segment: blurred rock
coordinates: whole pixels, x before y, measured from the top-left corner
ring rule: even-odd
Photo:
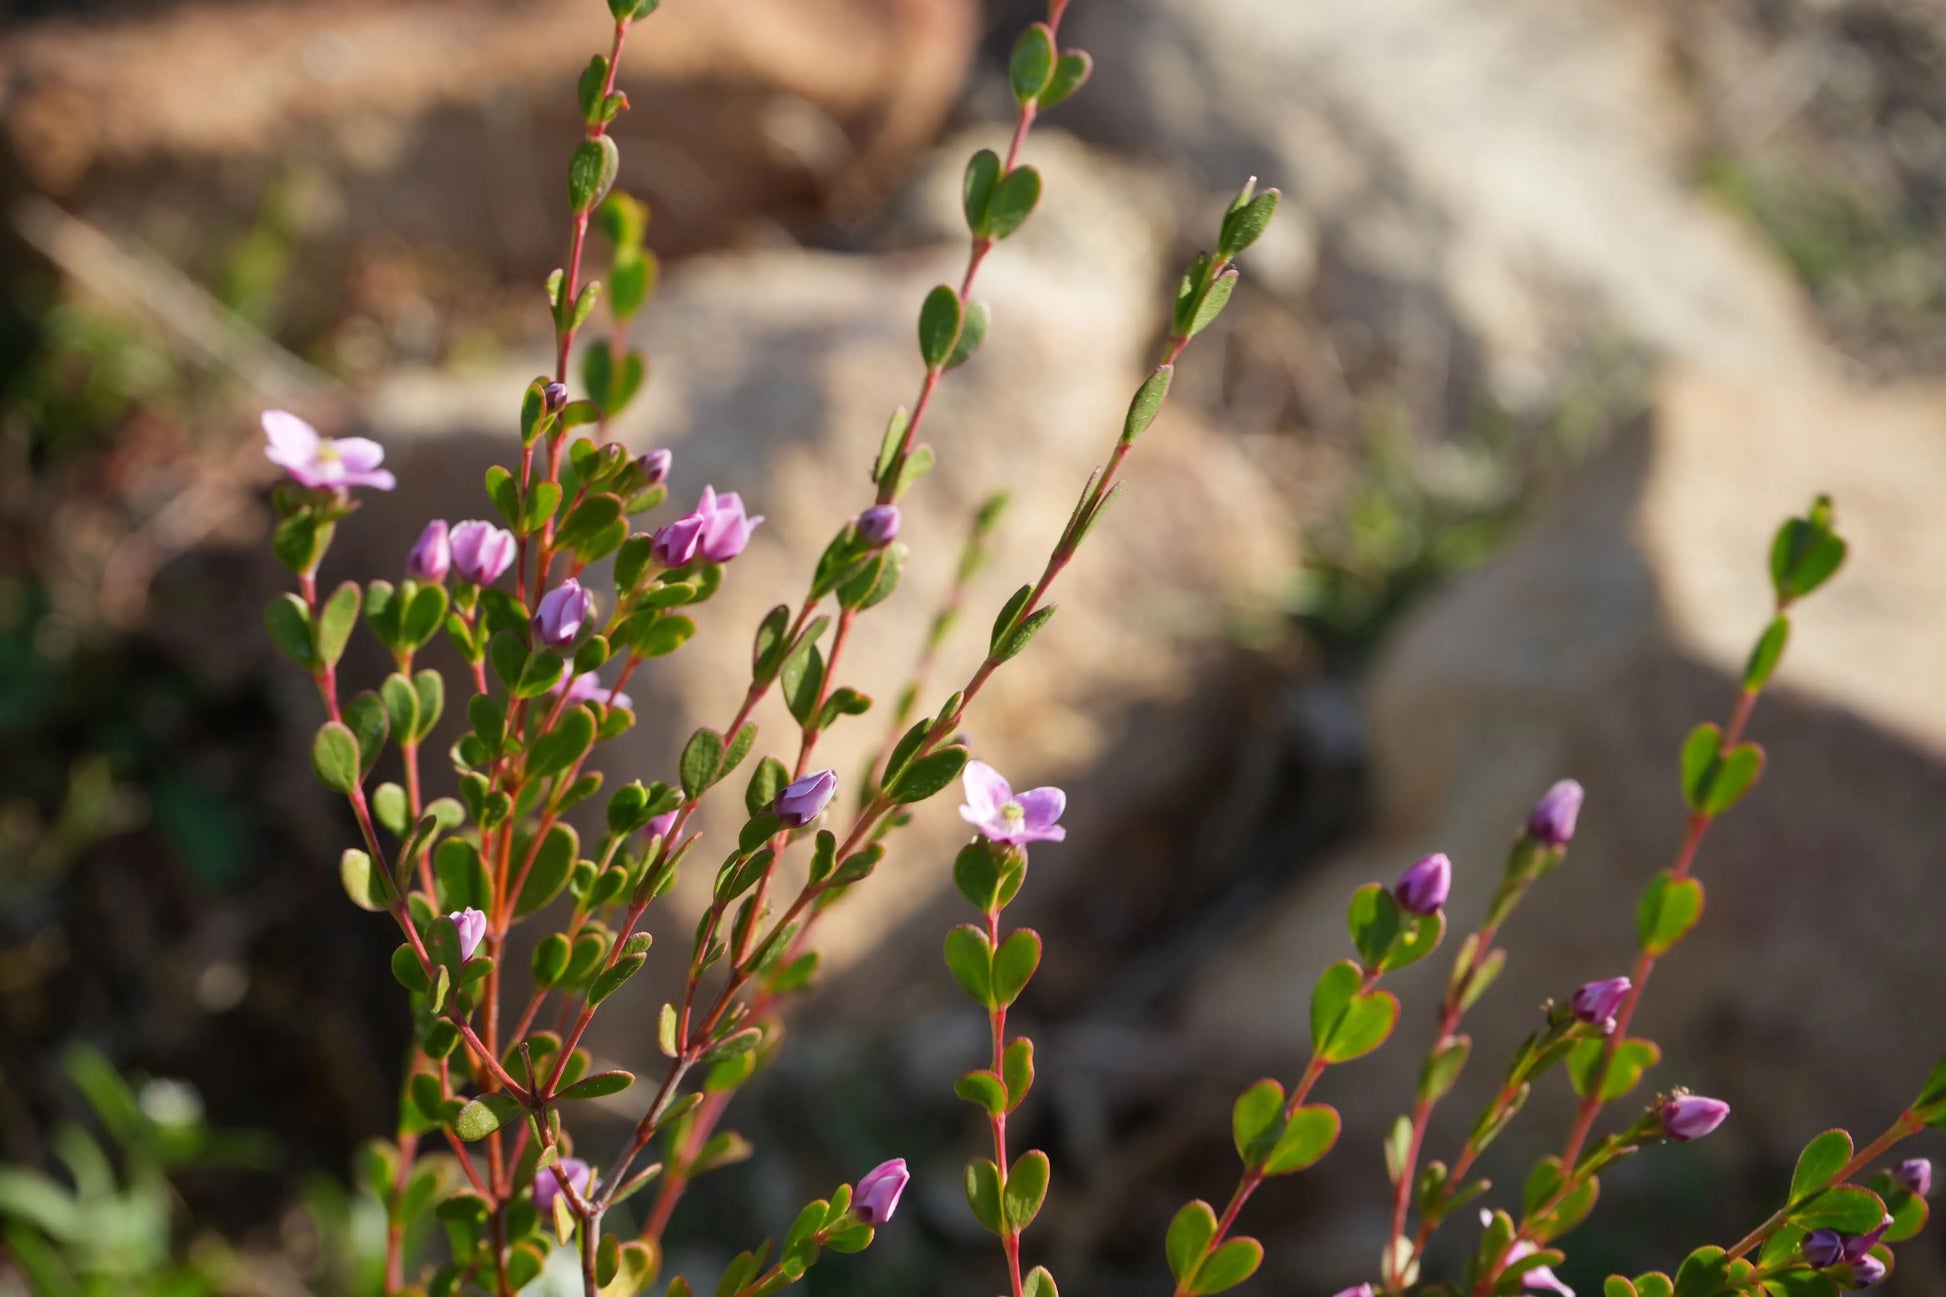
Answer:
[[[406,247],[426,247],[427,275],[468,276],[448,263],[487,263],[489,279],[537,281],[566,254],[565,154],[581,131],[573,86],[592,55],[608,52],[610,24],[601,4],[530,0],[483,3],[251,0],[28,25],[0,45],[0,154],[10,150],[26,183],[124,234],[139,235],[181,265],[208,266],[255,221],[293,225],[303,239],[306,267],[280,324],[316,327],[348,266],[369,278]],[[669,5],[632,29],[618,82],[632,103],[613,128],[623,156],[619,184],[657,207],[656,248],[665,255],[775,237],[774,229],[822,222],[833,207],[856,214],[897,179],[932,138],[954,100],[977,34],[974,0],[727,0],[704,5]]]
[[[1214,189],[1231,189],[1248,173],[1283,187],[1316,230],[1322,296],[1343,322],[1327,345],[1355,365],[1360,330],[1400,331],[1422,315],[1452,319],[1447,366],[1455,383],[1480,370],[1504,396],[1528,400],[1556,385],[1589,338],[1611,328],[1654,349],[1748,372],[1779,351],[1810,355],[1822,350],[1800,299],[1755,237],[1692,194],[1687,177],[1691,121],[1672,83],[1660,25],[1639,5],[1528,0],[1238,0],[1217,6],[1182,0],[1075,7],[1071,35],[1097,57],[1098,76],[1072,108],[1080,130],[1120,147],[1193,162]]]
[[[1942,1046],[1931,985],[1946,905],[1937,885],[1946,709],[1936,664],[1946,537],[1931,497],[1946,463],[1946,403],[1938,386],[1882,395],[1808,380],[1766,384],[1678,369],[1663,382],[1652,421],[1590,464],[1549,521],[1492,566],[1429,603],[1397,635],[1370,680],[1376,820],[1371,837],[1289,891],[1185,995],[1179,1022],[1195,1043],[1240,1079],[1267,1065],[1290,1071],[1311,983],[1325,964],[1348,953],[1343,900],[1361,882],[1392,879],[1418,853],[1444,849],[1456,862],[1454,932],[1479,921],[1514,827],[1553,778],[1574,775],[1589,793],[1568,864],[1541,885],[1507,931],[1508,971],[1468,1022],[1475,1062],[1435,1126],[1434,1156],[1448,1156],[1542,1001],[1630,966],[1635,902],[1645,880],[1671,860],[1685,825],[1673,768],[1688,728],[1728,714],[1748,647],[1770,613],[1765,561],[1774,524],[1829,490],[1852,548],[1847,568],[1797,612],[1788,656],[1748,731],[1769,753],[1763,781],[1707,838],[1697,865],[1710,901],[1701,929],[1660,967],[1635,1027],[1664,1046],[1664,1063],[1608,1126],[1659,1087],[1683,1084],[1731,1101],[1734,1120],[1689,1158],[1647,1153],[1618,1178],[1624,1192],[1651,1198],[1683,1174],[1711,1176],[1721,1195],[1667,1245],[1709,1242],[1712,1225],[1737,1230],[1748,1205],[1723,1177],[1772,1192],[1804,1140],[1836,1123],[1869,1138],[1907,1102]],[[1412,1076],[1429,1041],[1430,1013],[1453,953],[1448,949],[1396,981],[1407,1010],[1396,1043],[1320,1087],[1349,1118],[1343,1150],[1357,1160],[1376,1148],[1381,1123],[1409,1106]],[[1565,1080],[1550,1076],[1489,1160],[1503,1181],[1564,1135],[1570,1098]],[[1374,1167],[1336,1167],[1372,1197],[1353,1225],[1341,1214],[1305,1226],[1313,1243],[1346,1229],[1352,1267],[1382,1246],[1381,1179]]]
[[[957,238],[891,261],[792,251],[692,260],[674,271],[644,320],[654,378],[618,433],[636,449],[672,445],[676,504],[685,507],[705,482],[736,491],[767,520],[700,621],[693,647],[641,671],[629,684],[643,722],[604,763],[612,778],[669,776],[680,744],[697,724],[725,724],[745,690],[750,634],[770,605],[801,599],[813,557],[842,523],[872,498],[867,468],[890,410],[916,396],[919,374],[912,320],[928,287],[960,272],[965,254]],[[1005,488],[1013,498],[1003,537],[924,698],[933,707],[978,664],[991,617],[1015,586],[1035,578],[1088,474],[1112,449],[1130,394],[1154,358],[1166,280],[1156,211],[1139,176],[1055,134],[1034,143],[1050,196],[1024,231],[988,258],[975,292],[992,307],[993,330],[977,359],[945,380],[922,434],[940,453],[940,466],[912,492],[902,537],[914,551],[896,599],[861,620],[836,678],[878,698],[879,711],[840,727],[819,746],[816,765],[836,767],[848,786],[887,733],[885,714],[914,663],[924,623],[944,594],[967,518],[987,492]],[[1069,859],[1086,859],[1110,826],[1142,813],[1157,792],[1190,780],[1237,736],[1233,727],[1141,723],[1158,711],[1227,716],[1242,685],[1225,629],[1269,605],[1286,574],[1293,520],[1239,447],[1190,419],[1165,414],[1130,461],[1128,493],[1055,588],[1061,611],[1020,662],[999,673],[969,714],[975,749],[1024,787],[1101,770],[1070,814]],[[405,490],[368,508],[359,544],[395,564],[428,510],[460,517],[480,511],[479,469],[509,452],[512,411],[536,361],[478,383],[431,375],[395,381],[373,403],[371,432],[392,447]],[[834,978],[868,952],[875,968],[906,967],[919,950],[932,974],[940,926],[900,924],[944,888],[959,823],[956,791],[928,805],[871,882],[831,915],[819,938]],[[975,144],[950,144],[920,187],[921,232],[952,229],[961,161]],[[605,1015],[596,1045],[647,1063],[649,991],[639,1016]],[[794,758],[796,729],[775,698],[761,709],[758,751]],[[716,842],[741,819],[741,771],[703,812]],[[686,923],[668,916],[657,927],[679,943]],[[707,881],[698,867],[683,892],[692,902]],[[1186,365],[1213,363],[1193,349]]]

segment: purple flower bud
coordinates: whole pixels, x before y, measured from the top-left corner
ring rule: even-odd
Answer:
[[[1717,1099],[1682,1093],[1666,1101],[1662,1106],[1660,1115],[1663,1133],[1671,1141],[1684,1142],[1707,1135],[1716,1129],[1729,1116],[1730,1108],[1726,1102]]]
[[[432,583],[444,583],[451,565],[451,552],[447,523],[439,518],[429,522],[410,552],[406,564],[406,575],[412,579]]]
[[[569,393],[565,385],[557,381],[547,383],[543,389],[544,408],[548,414],[557,414],[565,407]]]
[[[1816,1269],[1824,1269],[1839,1263],[1844,1258],[1844,1239],[1836,1230],[1824,1228],[1815,1230],[1806,1235],[1801,1244],[1802,1254],[1806,1262]]]
[[[762,516],[747,517],[739,494],[731,492],[718,496],[710,486],[705,486],[696,511],[705,521],[698,549],[699,554],[709,562],[724,563],[734,559],[743,551],[756,527],[765,520]]]
[[[666,481],[672,468],[673,457],[670,449],[655,449],[637,457],[637,463],[648,486],[656,486]]]
[[[1583,1022],[1603,1026],[1604,1032],[1612,1032],[1615,1025],[1614,1016],[1633,985],[1627,976],[1587,983],[1576,991],[1571,1000],[1571,1009],[1575,1017]]]
[[[821,815],[835,794],[838,784],[838,778],[835,771],[827,769],[808,774],[787,786],[776,796],[771,808],[787,828],[797,828],[809,824]]]
[[[516,555],[516,542],[511,532],[481,520],[467,520],[452,526],[450,533],[451,564],[462,578],[477,585],[490,585],[510,567]]]
[[[1008,781],[986,762],[968,761],[961,778],[966,799],[959,814],[991,842],[1012,845],[1023,845],[1039,841],[1062,841],[1066,830],[1057,823],[1065,809],[1065,791],[1053,786],[1041,787],[1014,794]]]
[[[1862,1255],[1826,1272],[1843,1288],[1855,1290],[1873,1287],[1886,1277],[1887,1269],[1883,1261],[1873,1255]]]
[[[449,914],[457,930],[462,961],[471,959],[485,936],[487,920],[483,912],[471,907]]]
[[[561,1192],[561,1185],[555,1169],[551,1167],[537,1171],[533,1184],[533,1203],[544,1219],[550,1219],[555,1201]],[[591,1193],[592,1169],[583,1159],[569,1157],[557,1162],[560,1173],[574,1189],[584,1199]]]
[[[1534,806],[1527,823],[1527,833],[1536,840],[1550,847],[1558,848],[1567,845],[1575,831],[1577,818],[1584,799],[1584,789],[1576,780],[1566,779],[1554,784]]]
[[[875,505],[859,515],[856,526],[858,538],[872,548],[881,548],[897,536],[901,525],[900,509],[893,505]]]
[[[267,439],[266,457],[306,488],[343,488],[366,486],[389,491],[397,485],[393,473],[379,467],[384,457],[383,448],[367,438],[324,438],[306,421],[287,411],[271,410],[262,414],[260,422]]]
[[[1932,1186],[1932,1165],[1927,1158],[1912,1158],[1901,1162],[1894,1171],[1894,1179],[1913,1194],[1921,1198],[1928,1197]]]
[[[1849,1237],[1844,1240],[1843,1255],[1846,1260],[1855,1262],[1869,1254],[1872,1248],[1877,1246],[1891,1226],[1894,1219],[1888,1212],[1876,1228],[1865,1234]]]
[[[1434,853],[1419,860],[1405,871],[1394,885],[1393,896],[1402,910],[1416,916],[1428,916],[1440,910],[1447,900],[1451,885],[1451,862],[1444,853]]]
[[[652,536],[651,553],[656,562],[667,569],[685,566],[695,558],[707,521],[701,512],[692,512],[660,527]]]
[[[1341,1291],[1333,1297],[1374,1297],[1374,1289],[1372,1284],[1366,1282]]]
[[[675,824],[678,814],[678,810],[672,810],[651,818],[644,828],[644,833],[651,838],[659,837],[667,840]]]
[[[593,612],[593,597],[575,578],[568,578],[542,598],[532,620],[534,632],[541,642],[552,648],[563,648],[573,643],[583,625]]]
[[[906,1161],[901,1158],[884,1162],[861,1178],[853,1195],[852,1212],[860,1222],[870,1226],[876,1226],[887,1222],[892,1218],[909,1177]]]

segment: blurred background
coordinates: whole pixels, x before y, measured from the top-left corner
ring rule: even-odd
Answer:
[[[1040,1083],[1016,1137],[1054,1155],[1054,1191],[1029,1243],[1073,1295],[1166,1292],[1161,1230],[1183,1199],[1229,1192],[1228,1104],[1242,1084],[1302,1066],[1309,984],[1344,949],[1344,897],[1435,848],[1456,859],[1455,922],[1478,919],[1512,831],[1550,781],[1573,774],[1590,792],[1573,855],[1510,929],[1511,970],[1475,1017],[1475,1062],[1431,1140],[1448,1157],[1543,999],[1626,967],[1634,895],[1682,835],[1673,756],[1689,725],[1727,712],[1741,659],[1768,614],[1763,559],[1771,528],[1826,489],[1854,546],[1846,573],[1809,607],[1751,733],[1770,753],[1765,782],[1705,847],[1710,919],[1665,967],[1638,1023],[1665,1048],[1654,1082],[1721,1094],[1737,1112],[1718,1137],[1619,1166],[1564,1275],[1580,1287],[1738,1235],[1775,1205],[1798,1146],[1833,1123],[1876,1133],[1908,1098],[1942,1044],[1946,584],[1946,8],[1928,0],[1074,0],[1062,37],[1095,55],[1095,79],[1029,139],[1047,197],[981,276],[994,334],[944,389],[928,433],[942,460],[909,509],[910,576],[853,654],[854,685],[893,698],[979,500],[1011,491],[1003,538],[931,695],[964,677],[988,615],[1037,566],[1159,344],[1172,280],[1251,174],[1288,197],[1226,316],[1192,350],[1119,508],[1066,579],[1061,616],[971,715],[978,752],[1015,778],[1070,790],[1070,840],[1042,850],[1019,910],[1049,952],[1016,1018],[1040,1042]],[[345,904],[331,863],[354,829],[305,768],[317,703],[261,632],[261,607],[278,590],[256,413],[272,404],[383,442],[404,486],[344,527],[325,576],[393,575],[426,517],[481,514],[480,471],[510,453],[520,390],[549,364],[541,281],[563,257],[575,78],[608,31],[597,0],[13,0],[0,3],[0,1164],[0,1292],[28,1291],[23,1256],[93,1271],[96,1293],[375,1293],[383,1219],[353,1185],[357,1146],[391,1131],[408,1025],[383,924]],[[672,0],[629,41],[619,186],[649,201],[664,281],[639,330],[652,377],[618,431],[635,449],[674,446],[678,500],[713,481],[769,517],[691,647],[632,685],[644,721],[605,763],[613,778],[665,776],[680,738],[731,709],[750,626],[802,587],[815,549],[859,505],[883,419],[916,385],[912,313],[965,256],[956,199],[963,160],[1010,129],[1004,60],[1031,0]],[[991,1294],[1003,1271],[960,1200],[959,1167],[984,1137],[950,1087],[986,1040],[939,960],[957,822],[943,797],[829,929],[824,983],[730,1119],[757,1151],[694,1189],[669,1229],[670,1267],[702,1280],[838,1181],[903,1153],[918,1179],[873,1251],[814,1271],[812,1294]],[[1395,1044],[1325,1082],[1348,1127],[1333,1161],[1255,1198],[1244,1224],[1271,1247],[1253,1292],[1321,1295],[1371,1275],[1386,1231],[1378,1131],[1407,1103],[1448,954],[1415,971]],[[1562,1137],[1567,1086],[1553,1077],[1483,1168],[1507,1187]],[[602,1017],[592,1044],[613,1066],[652,1067],[651,987]],[[1937,1234],[1902,1247],[1893,1292],[1946,1293]],[[832,749],[848,770],[882,735],[874,715]],[[603,1149],[635,1115],[620,1099],[582,1138]]]

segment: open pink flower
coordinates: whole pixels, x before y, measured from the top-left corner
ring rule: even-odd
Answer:
[[[1053,786],[1031,789],[1016,796],[1005,778],[990,766],[977,760],[968,763],[962,776],[967,801],[960,809],[960,815],[993,842],[1018,845],[1039,841],[1062,841],[1066,830],[1057,823],[1065,808],[1065,792]]]
[[[367,486],[383,490],[393,490],[397,481],[391,472],[379,467],[385,455],[382,447],[370,439],[356,437],[337,439],[323,437],[307,422],[285,410],[265,410],[260,420],[268,442],[265,457],[286,470],[301,485],[312,488],[326,488]]]
[[[557,697],[565,692],[569,703],[594,702],[631,711],[635,708],[632,699],[625,693],[617,693],[610,699],[611,687],[602,683],[594,671],[574,675],[572,663],[564,664],[561,678],[550,692]]]
[[[764,521],[763,516],[747,517],[739,494],[728,491],[719,496],[712,487],[705,485],[696,511],[704,520],[698,551],[705,560],[715,563],[725,563],[735,558],[743,551],[756,527]]]

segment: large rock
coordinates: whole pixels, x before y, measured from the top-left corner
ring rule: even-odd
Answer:
[[[1838,579],[1798,609],[1788,657],[1748,731],[1769,753],[1763,781],[1706,839],[1696,868],[1710,900],[1700,930],[1659,968],[1636,1027],[1664,1046],[1664,1063],[1610,1125],[1658,1086],[1685,1084],[1730,1100],[1735,1117],[1696,1157],[1645,1154],[1618,1178],[1625,1192],[1663,1191],[1700,1165],[1762,1167],[1744,1183],[1775,1191],[1792,1149],[1834,1123],[1867,1137],[1890,1123],[1946,1043],[1939,1026],[1935,963],[1946,898],[1937,885],[1946,810],[1937,793],[1946,751],[1946,698],[1936,664],[1946,537],[1931,494],[1946,464],[1946,417],[1938,387],[1884,394],[1783,379],[1766,386],[1679,369],[1663,381],[1652,420],[1589,465],[1548,522],[1490,567],[1427,604],[1397,635],[1370,680],[1376,822],[1371,837],[1290,891],[1191,990],[1180,1018],[1201,1053],[1238,1078],[1269,1064],[1291,1071],[1310,985],[1323,965],[1346,954],[1344,899],[1361,882],[1387,880],[1423,851],[1446,850],[1456,862],[1454,932],[1480,920],[1512,830],[1550,780],[1571,774],[1589,795],[1570,857],[1507,929],[1508,972],[1470,1020],[1475,1062],[1435,1128],[1438,1155],[1454,1145],[1542,1001],[1627,969],[1633,955],[1635,899],[1647,878],[1670,861],[1685,827],[1674,757],[1689,726],[1728,714],[1747,647],[1770,614],[1764,563],[1772,527],[1822,490],[1833,493],[1852,557]],[[1327,1077],[1319,1095],[1347,1110],[1346,1156],[1369,1158],[1382,1122],[1409,1106],[1412,1074],[1428,1043],[1430,1009],[1453,954],[1450,948],[1396,981],[1408,1007],[1398,1038],[1381,1056]],[[1503,1180],[1565,1133],[1567,1086],[1551,1076],[1496,1151]],[[1740,1226],[1746,1196],[1725,1190],[1646,1264]],[[1383,1221],[1369,1209],[1351,1227],[1354,1261],[1377,1253]],[[1370,1168],[1335,1168],[1373,1197],[1383,1192]]]

